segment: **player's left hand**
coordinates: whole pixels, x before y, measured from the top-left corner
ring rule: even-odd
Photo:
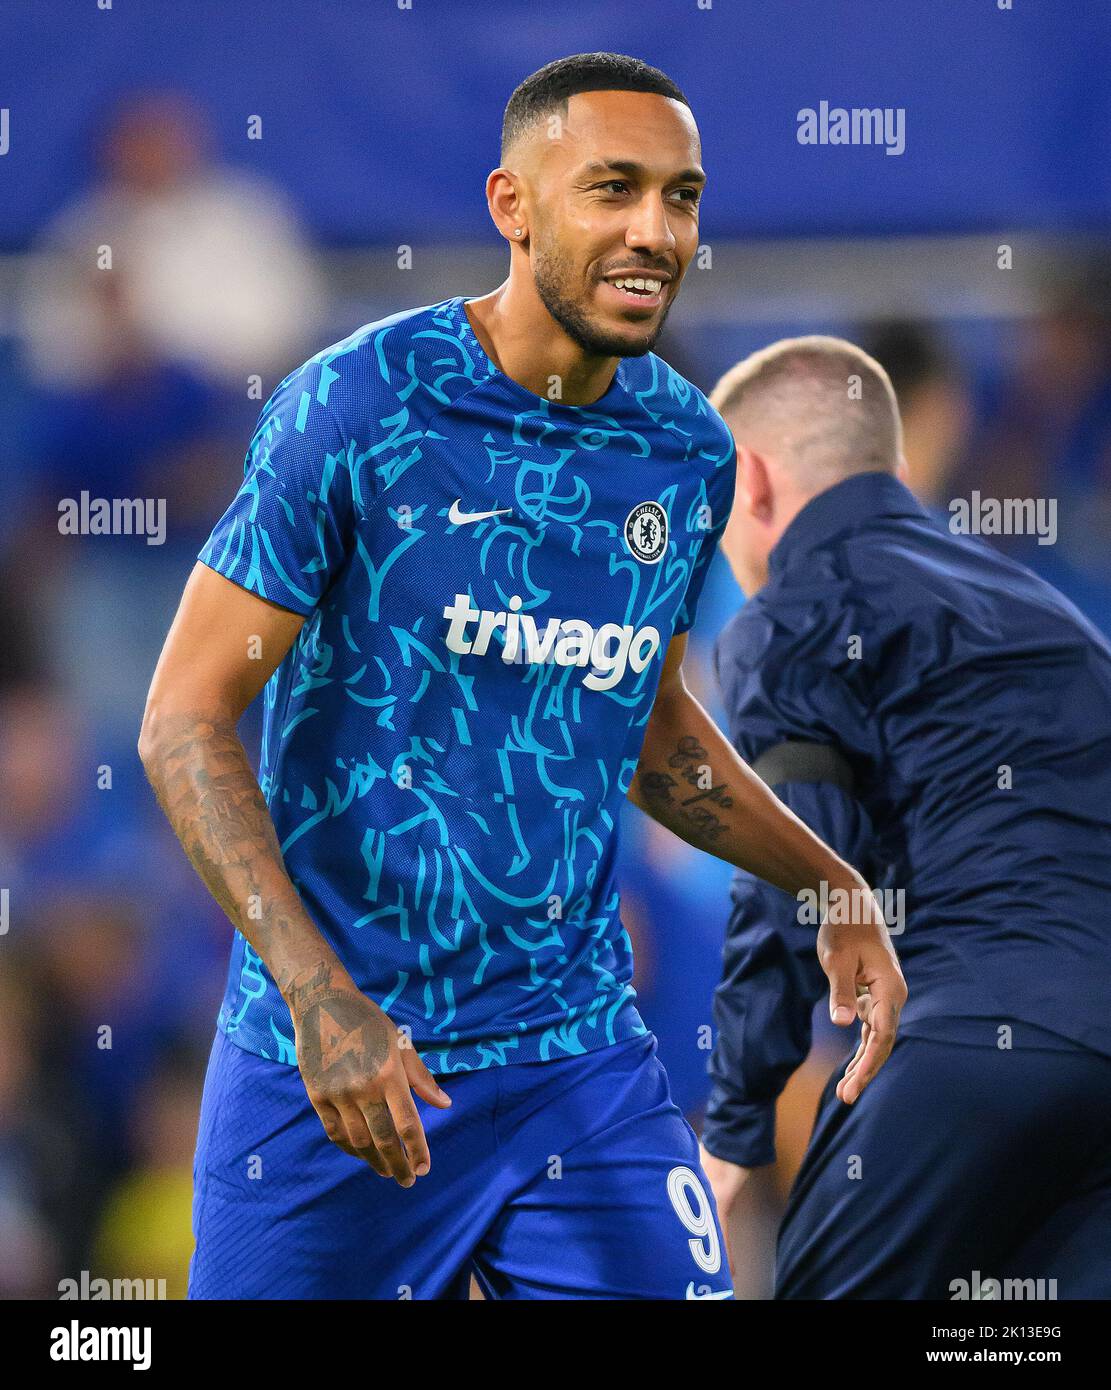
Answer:
[[[848,1027],[859,1017],[862,1024],[860,1045],[835,1090],[840,1101],[852,1105],[888,1059],[895,1042],[899,1015],[907,997],[907,988],[878,905],[874,905],[874,913],[870,909],[863,920],[846,923],[823,922],[817,939],[818,958],[830,982],[830,1015],[835,1025]]]
[[[868,1051],[873,1032],[871,1021],[875,1003],[870,993],[866,991],[857,996],[857,1014],[861,1022],[861,1037],[857,1048],[836,1088],[838,1098],[850,1104],[860,1092],[886,1059],[886,1055],[876,1064],[871,1073],[862,1079],[858,1075]],[[854,1081],[858,1082],[851,1097],[847,1098],[845,1092],[849,1084]]]

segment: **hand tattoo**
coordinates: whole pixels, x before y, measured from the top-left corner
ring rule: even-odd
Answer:
[[[305,1083],[324,1088],[375,1077],[389,1055],[391,1028],[389,1021],[367,998],[349,990],[328,990],[295,1014],[300,1045],[299,1064]]]

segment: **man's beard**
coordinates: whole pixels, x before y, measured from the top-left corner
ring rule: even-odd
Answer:
[[[569,264],[559,253],[549,254],[533,249],[533,275],[538,294],[548,311],[570,338],[589,354],[602,357],[639,357],[651,351],[661,333],[671,306],[669,300],[659,318],[640,342],[608,333],[594,325],[584,310],[564,292],[564,286],[570,279]]]

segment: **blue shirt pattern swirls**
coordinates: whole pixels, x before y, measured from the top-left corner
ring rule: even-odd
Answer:
[[[266,685],[260,778],[289,872],[308,910],[358,984],[408,1030],[425,1061],[439,1073],[582,1053],[644,1032],[631,989],[632,955],[615,880],[620,808],[635,767],[669,639],[692,624],[704,576],[731,507],[735,471],[733,439],[703,396],[654,355],[623,361],[602,400],[581,409],[536,397],[496,369],[473,333],[460,297],[372,323],[315,356],[281,382],[264,408],[248,450],[243,485],[201,551],[200,559],[232,582],[307,618],[292,649]],[[237,933],[219,1025],[238,1046],[292,1064],[293,1023],[264,963]],[[633,509],[646,501],[667,532],[662,555],[636,554],[625,530]]]

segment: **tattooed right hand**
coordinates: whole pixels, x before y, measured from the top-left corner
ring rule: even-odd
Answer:
[[[311,1102],[330,1140],[345,1152],[368,1163],[381,1176],[394,1178],[404,1188],[429,1171],[430,1157],[426,1137],[411,1091],[432,1105],[446,1109],[452,1101],[437,1084],[408,1039],[373,1001],[363,995],[341,969],[325,964],[295,981],[289,995],[295,1029],[298,1066]]]

